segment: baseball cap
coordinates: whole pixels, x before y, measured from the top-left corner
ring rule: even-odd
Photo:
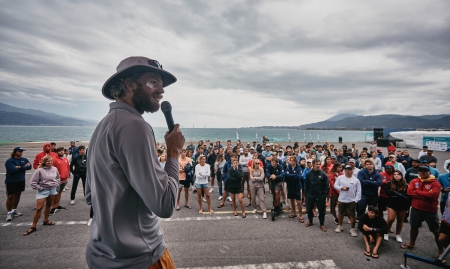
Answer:
[[[312,159],[307,159],[307,164],[308,162],[312,163]]]
[[[337,157],[334,155],[331,156],[332,159],[336,159]]]
[[[380,152],[381,154],[382,150],[383,149],[378,148],[377,151],[378,152]]]
[[[428,166],[420,166],[418,169],[418,171],[429,171],[430,170]]]
[[[397,157],[393,154],[389,155],[390,158],[394,158]]]
[[[416,162],[420,163],[420,160],[416,158],[412,158],[412,162]]]
[[[351,160],[350,158],[348,162],[351,162],[356,163],[355,159],[351,158]]]
[[[283,152],[283,150],[281,149],[279,149],[278,152]]]
[[[386,168],[391,168],[391,170],[394,166],[392,162],[386,162],[385,167]]]
[[[161,76],[163,83],[163,87],[166,87],[176,82],[177,80],[175,76],[168,72],[164,70],[162,66],[158,61],[144,57],[140,56],[133,56],[122,60],[116,68],[117,72],[108,79],[105,83],[102,88],[102,93],[106,98],[112,100],[116,99],[111,95],[110,90],[111,86],[116,83],[118,79],[130,77],[133,74],[138,73],[151,72],[159,74]]]
[[[26,151],[21,147],[18,147],[14,148],[13,152],[17,152],[17,151],[21,152]]]
[[[428,163],[428,160],[424,159],[420,159],[420,163]]]
[[[345,165],[344,169],[353,169],[352,166],[348,165]]]

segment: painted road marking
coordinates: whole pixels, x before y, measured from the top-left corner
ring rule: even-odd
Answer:
[[[315,260],[317,261],[298,262],[276,263],[252,264],[246,264],[242,265],[230,266],[206,267],[209,269],[264,269],[268,268],[269,269],[284,269],[295,268],[310,269],[314,268],[335,269],[340,268],[335,264],[333,260]],[[197,268],[207,268],[205,267],[194,267]],[[191,269],[189,268],[179,268],[182,269]]]

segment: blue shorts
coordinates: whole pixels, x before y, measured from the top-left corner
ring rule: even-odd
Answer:
[[[36,200],[37,200],[49,197],[50,196],[55,196],[57,193],[56,188],[53,188],[51,189],[37,190],[36,196]]]
[[[195,187],[196,189],[209,188],[209,184],[208,183],[204,184],[201,184],[195,183]]]

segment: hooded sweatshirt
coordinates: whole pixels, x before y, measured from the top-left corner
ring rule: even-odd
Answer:
[[[45,143],[43,146],[43,151],[39,153],[36,155],[34,160],[33,167],[34,169],[38,169],[40,164],[42,163],[42,159],[48,155],[50,155],[53,159],[57,157],[57,154],[53,152],[53,148],[51,144],[49,143]],[[48,154],[46,151],[46,147],[49,146],[49,150]]]
[[[61,157],[58,155],[57,157],[53,159],[53,165],[57,168],[60,175],[61,181],[61,183],[65,183],[69,180],[67,180],[70,176],[70,168],[68,159],[65,156]]]
[[[362,191],[362,195],[368,197],[378,197],[378,186],[379,188],[382,182],[382,179],[379,173],[374,170],[373,170],[371,174],[366,168],[358,172],[357,177],[360,180],[361,184]]]
[[[51,189],[58,187],[60,183],[60,176],[58,171],[56,167],[53,166],[49,168],[45,167],[39,168],[39,169],[35,171],[31,178],[31,187],[38,190]]]
[[[438,200],[441,190],[441,186],[437,180],[434,176],[430,175],[428,179],[417,178],[411,181],[408,187],[407,193],[412,199],[411,206],[415,209],[432,213],[437,214],[438,210]]]

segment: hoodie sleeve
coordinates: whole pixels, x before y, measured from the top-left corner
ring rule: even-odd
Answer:
[[[428,200],[429,199],[438,199],[441,191],[441,186],[436,180],[432,185],[430,190],[424,190],[424,191],[417,189],[415,191],[416,194],[423,197]]]
[[[39,169],[35,171],[32,176],[30,182],[31,187],[36,190],[41,190],[44,188],[42,188],[38,185],[39,183],[40,173],[40,169]]]

